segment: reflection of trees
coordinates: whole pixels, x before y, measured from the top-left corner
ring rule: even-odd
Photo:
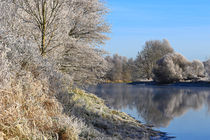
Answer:
[[[94,87],[90,89],[91,92],[96,93],[107,101],[108,104],[116,109],[121,109],[126,107],[133,108],[137,108],[139,115],[144,118],[147,123],[155,125],[157,127],[164,127],[168,125],[172,119],[183,114],[190,109],[200,109],[204,104],[208,105],[208,109],[210,112],[210,88],[203,88],[181,87],[167,87],[149,86],[139,85],[117,84],[103,84],[105,85],[100,85],[95,88]]]

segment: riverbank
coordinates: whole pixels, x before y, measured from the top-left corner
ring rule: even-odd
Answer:
[[[85,124],[89,127],[89,131],[83,131],[80,135],[80,139],[113,139],[119,140],[136,139],[164,139],[162,138],[168,139],[167,134],[162,132],[153,130],[151,127],[145,125],[126,114],[119,111],[108,108],[104,103],[104,101],[96,96],[90,93],[86,93],[85,91],[79,89],[75,89],[70,91],[70,101],[71,105],[69,107],[72,109],[68,111],[71,114],[73,114],[80,119],[84,121]]]

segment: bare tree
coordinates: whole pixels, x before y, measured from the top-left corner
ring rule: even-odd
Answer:
[[[157,60],[158,60],[163,56],[166,54],[174,52],[174,51],[170,44],[167,40],[163,39],[163,41],[156,40],[148,41],[146,42],[144,47],[142,51],[138,53],[136,60],[136,64],[138,73],[138,75],[140,78],[144,78],[151,79],[152,77],[152,70],[155,65]]]
[[[20,21],[18,27],[22,29],[24,33],[25,34],[29,35],[37,44],[39,48],[41,55],[44,55],[52,50],[57,47],[61,45],[62,42],[59,40],[62,39],[63,41],[63,37],[67,36],[68,32],[64,30],[66,26],[64,25],[66,16],[68,13],[63,10],[67,10],[67,7],[64,0],[13,0],[13,4],[15,5],[16,9],[16,15],[19,19]]]

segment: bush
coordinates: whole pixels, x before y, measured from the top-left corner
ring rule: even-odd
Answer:
[[[198,80],[205,77],[205,71],[204,66],[200,61],[196,60],[192,62],[190,62],[180,54],[175,53],[171,53],[164,56],[164,57],[157,61],[157,65],[154,67],[153,72],[154,76],[154,80],[161,83],[170,83],[188,80]]]

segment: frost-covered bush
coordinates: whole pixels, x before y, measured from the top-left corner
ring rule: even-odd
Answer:
[[[198,80],[205,77],[205,71],[204,66],[201,61],[196,60],[192,62],[189,62],[186,58],[181,55],[177,53],[172,53],[164,56],[164,57],[157,61],[157,65],[154,67],[153,72],[154,76],[154,80],[161,83],[171,83],[186,80]]]

